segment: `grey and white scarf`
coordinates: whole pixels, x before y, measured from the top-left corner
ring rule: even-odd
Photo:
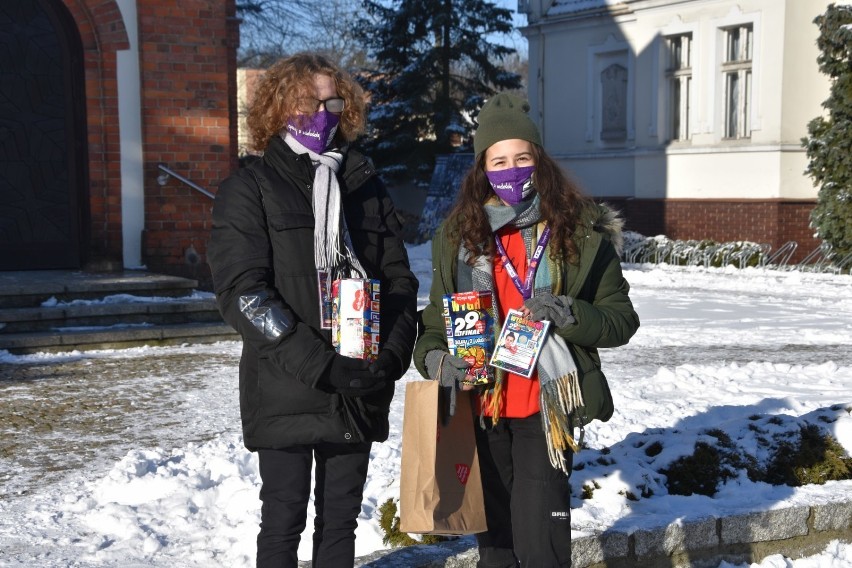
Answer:
[[[315,174],[312,195],[312,206],[315,220],[314,229],[314,256],[317,269],[328,270],[333,278],[344,277],[367,278],[366,272],[355,254],[342,209],[341,193],[337,175],[343,162],[343,153],[336,149],[330,149],[322,154],[317,154],[304,146],[285,130],[281,130],[280,135],[286,144],[297,154],[308,154],[315,167]]]

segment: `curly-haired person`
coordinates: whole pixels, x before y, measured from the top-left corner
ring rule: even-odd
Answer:
[[[218,306],[226,321],[242,335],[243,346],[240,364],[239,398],[245,447],[257,452],[261,482],[261,523],[257,543],[257,567],[297,567],[300,536],[306,525],[312,468],[315,464],[313,566],[350,568],[354,563],[354,544],[372,442],[387,439],[389,406],[396,382],[409,366],[416,332],[417,281],[410,269],[394,205],[370,161],[350,146],[365,126],[364,92],[350,77],[323,56],[302,53],[277,61],[262,76],[249,110],[248,123],[255,147],[263,156],[221,182],[215,201],[209,255]],[[335,351],[324,313],[328,304],[321,299],[320,282],[343,277],[380,279],[380,348],[376,361],[342,356]]]

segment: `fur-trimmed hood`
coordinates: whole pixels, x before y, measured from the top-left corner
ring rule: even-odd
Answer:
[[[613,245],[619,257],[622,257],[624,242],[623,230],[625,222],[619,211],[604,203],[599,203],[591,207],[587,218],[591,225],[592,229],[607,236]]]

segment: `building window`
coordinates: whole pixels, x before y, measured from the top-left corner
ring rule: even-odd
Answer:
[[[724,29],[725,51],[721,69],[724,81],[724,138],[730,139],[749,138],[751,129],[749,117],[751,111],[752,75],[753,29],[752,24],[748,24]]]
[[[691,99],[692,75],[691,59],[692,33],[666,37],[667,59],[666,75],[668,84],[669,118],[669,140],[688,140],[690,128],[689,119]]]
[[[627,95],[628,69],[614,62],[600,73],[602,99],[601,103],[602,111],[600,140],[607,142],[621,142],[627,139]]]

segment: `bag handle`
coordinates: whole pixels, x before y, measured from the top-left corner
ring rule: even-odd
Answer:
[[[442,382],[443,374],[443,364],[447,356],[451,354],[444,352],[441,357],[437,373],[435,379],[439,384],[439,412],[442,426],[446,427],[455,413],[457,395],[455,383],[451,386],[444,386]]]

